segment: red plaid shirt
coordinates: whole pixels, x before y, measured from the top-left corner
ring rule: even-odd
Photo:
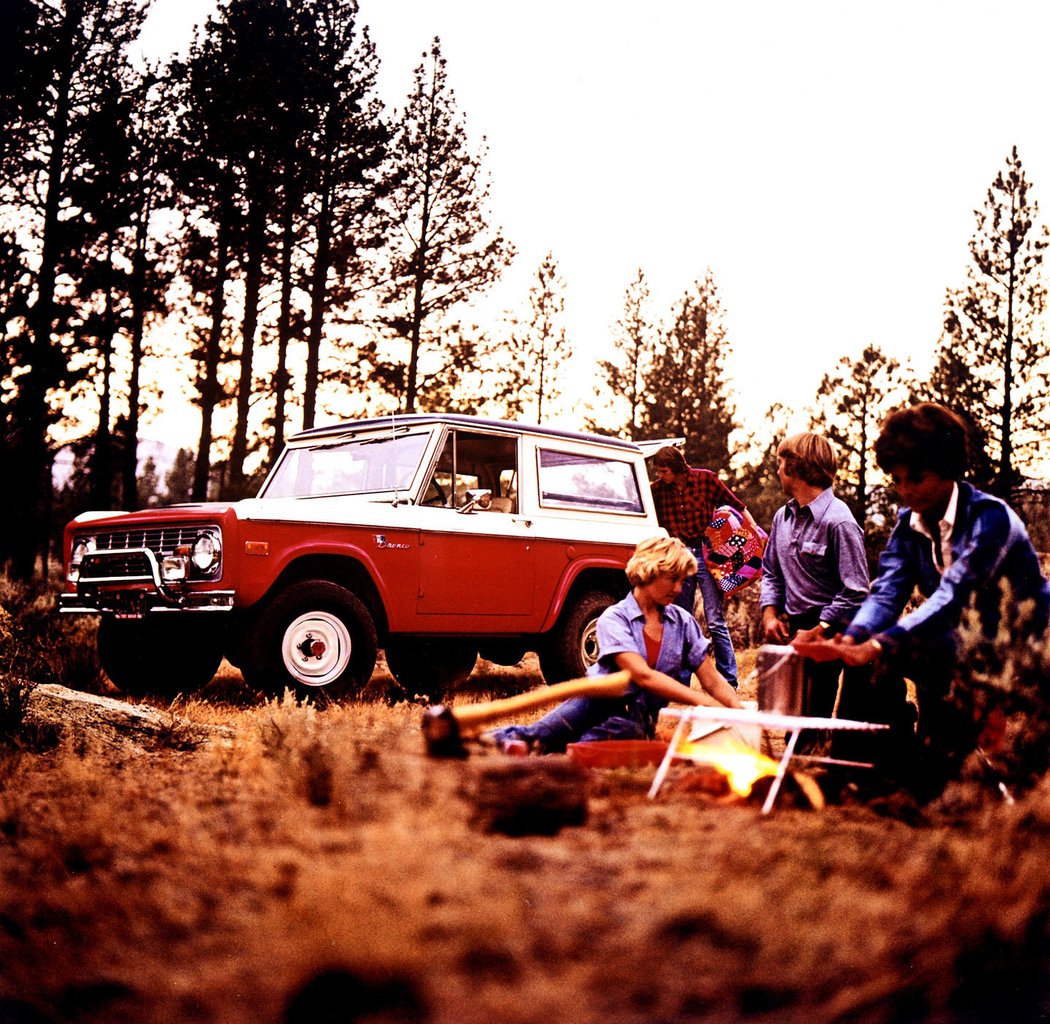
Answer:
[[[659,523],[672,535],[679,538],[690,547],[700,547],[704,532],[712,520],[715,508],[725,504],[743,512],[745,506],[721,481],[714,472],[704,469],[690,468],[680,486],[677,480],[669,484],[659,479],[653,482],[652,491]]]

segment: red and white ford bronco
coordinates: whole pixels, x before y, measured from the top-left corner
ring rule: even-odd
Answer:
[[[369,681],[381,646],[391,671],[407,690],[437,699],[449,685],[470,673],[477,656],[509,665],[535,650],[548,683],[581,675],[596,656],[595,621],[604,609],[627,593],[624,566],[638,540],[664,532],[657,523],[642,446],[624,440],[467,416],[416,414],[349,422],[307,430],[292,437],[255,498],[232,503],[189,504],[133,512],[84,513],[66,526],[64,541],[67,586],[59,605],[65,613],[99,615],[98,650],[101,667],[125,692],[189,692],[210,682],[224,655],[253,685],[279,694],[285,687],[351,697]]]

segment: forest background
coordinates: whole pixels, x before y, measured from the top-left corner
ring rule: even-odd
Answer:
[[[689,461],[718,471],[765,522],[780,501],[771,454],[787,430],[813,425],[837,441],[844,460],[840,489],[863,522],[876,527],[891,501],[871,460],[877,424],[888,407],[918,399],[943,400],[967,417],[975,447],[974,481],[1007,495],[1042,475],[1048,423],[1045,249],[1049,237],[1018,147],[988,155],[989,175],[957,280],[944,282],[942,326],[915,368],[874,337],[857,352],[780,351],[732,378],[733,334],[714,252],[675,301],[658,304],[643,265],[622,281],[622,310],[581,365],[566,306],[571,287],[552,248],[535,263],[513,308],[492,306],[495,287],[522,258],[494,215],[488,143],[456,98],[455,73],[437,36],[420,55],[407,95],[392,99],[380,90],[381,58],[356,1],[222,0],[186,49],[144,60],[139,40],[151,8],[150,0],[7,0],[0,8],[0,318],[3,329],[0,467],[10,498],[0,510],[0,561],[22,580],[44,573],[63,523],[78,511],[250,495],[291,431],[340,417],[442,409],[554,423],[636,438],[685,436]],[[749,375],[780,375],[784,358],[821,367],[811,402],[744,418],[737,403]],[[140,442],[159,412],[188,395],[196,414],[174,440],[179,455],[160,479],[155,465],[140,460]],[[987,80],[1003,111],[1031,100],[1005,82]],[[796,321],[820,295],[818,286],[782,315]],[[73,454],[72,470],[55,486],[54,462],[59,451]],[[917,260],[902,226],[898,273]],[[740,210],[741,233],[759,231]],[[893,295],[878,295],[871,304],[893,307]],[[1008,18],[1010,38],[1026,30]]]

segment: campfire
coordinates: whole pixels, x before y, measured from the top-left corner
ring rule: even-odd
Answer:
[[[689,769],[678,772],[664,784],[665,792],[704,792],[728,801],[735,800],[744,801],[760,797],[764,801],[768,799],[771,786],[780,775],[791,779],[794,788],[813,809],[822,809],[825,803],[822,791],[813,779],[803,771],[793,770],[784,771],[781,762],[759,750],[734,730],[723,728],[698,738],[678,739],[672,760],[689,762]],[[664,779],[654,780],[654,790],[659,789]]]

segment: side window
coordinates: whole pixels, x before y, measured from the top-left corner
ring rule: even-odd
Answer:
[[[626,461],[541,448],[538,453],[540,494],[541,504],[555,508],[579,508],[635,514],[642,514],[644,510],[634,464]]]
[[[492,495],[490,511],[505,512],[518,512],[517,491],[518,467],[516,438],[457,430],[449,432],[422,498],[423,505],[460,508],[466,503],[468,490],[481,488],[490,490]]]

